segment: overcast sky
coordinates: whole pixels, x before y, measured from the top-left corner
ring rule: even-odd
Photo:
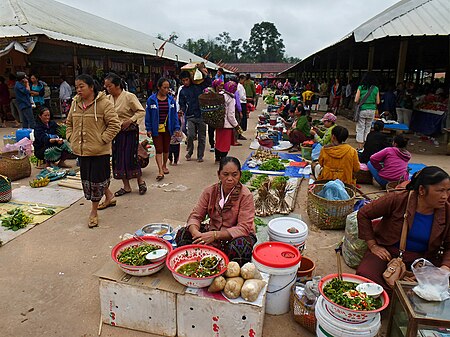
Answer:
[[[198,1],[176,0],[169,1],[139,0],[58,0],[58,1],[156,37],[159,32],[166,37],[175,31],[179,37],[176,43],[183,44],[187,38],[214,38],[224,31],[228,31],[233,39],[241,38],[245,41],[249,39],[250,31],[254,24],[263,21],[273,22],[280,33],[285,45],[287,55],[303,58],[339,40],[361,24],[397,2],[397,0],[312,0],[228,0],[220,3],[213,1]]]

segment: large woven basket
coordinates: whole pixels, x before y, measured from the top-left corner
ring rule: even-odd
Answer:
[[[1,175],[0,176],[0,203],[8,202],[11,200],[12,196],[12,191],[11,182],[9,178],[5,176]]]
[[[200,108],[202,115],[203,121],[210,126],[214,128],[223,128],[224,124],[225,114],[225,101],[223,95],[212,92],[207,92],[209,93],[204,93],[199,96],[199,102]]]
[[[328,200],[317,195],[323,188],[327,181],[317,181],[308,189],[307,204],[307,212],[311,223],[320,229],[341,229],[345,228],[347,214],[348,216],[353,210],[355,199],[355,188],[351,185],[345,184],[345,188],[350,197],[348,200]]]
[[[0,154],[0,174],[8,177],[12,181],[18,180],[27,177],[31,176],[31,164],[29,160],[28,155],[20,159],[14,159],[13,156],[18,156],[18,152],[7,152]]]

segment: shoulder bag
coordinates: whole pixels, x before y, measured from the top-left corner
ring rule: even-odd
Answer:
[[[403,225],[401,235],[399,251],[399,257],[393,258],[388,264],[386,269],[383,274],[383,278],[390,288],[394,288],[395,282],[398,280],[402,280],[406,273],[406,267],[403,261],[403,254],[406,248],[406,243],[408,231],[407,216],[407,212],[412,192],[410,190],[408,197],[408,199],[404,215]]]
[[[363,104],[365,103],[372,92],[374,90],[375,86],[371,86],[368,90],[367,92],[358,103],[355,108],[355,111],[353,120],[356,122],[357,122],[360,116],[360,111]]]

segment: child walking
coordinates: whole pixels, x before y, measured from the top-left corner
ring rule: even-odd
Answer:
[[[172,166],[176,166],[178,163],[180,151],[180,145],[182,142],[183,138],[182,134],[181,136],[177,136],[174,133],[171,137],[169,149],[169,153],[168,157],[169,163]],[[182,130],[184,126],[184,120],[181,110],[178,114],[179,121],[181,128]]]

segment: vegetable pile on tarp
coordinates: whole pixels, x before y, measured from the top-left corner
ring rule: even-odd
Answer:
[[[33,221],[33,217],[29,216],[26,214],[24,212],[21,208],[17,207],[7,212],[8,216],[2,216],[0,219],[2,223],[2,227],[3,226],[10,230],[16,231],[20,229],[24,228]]]

